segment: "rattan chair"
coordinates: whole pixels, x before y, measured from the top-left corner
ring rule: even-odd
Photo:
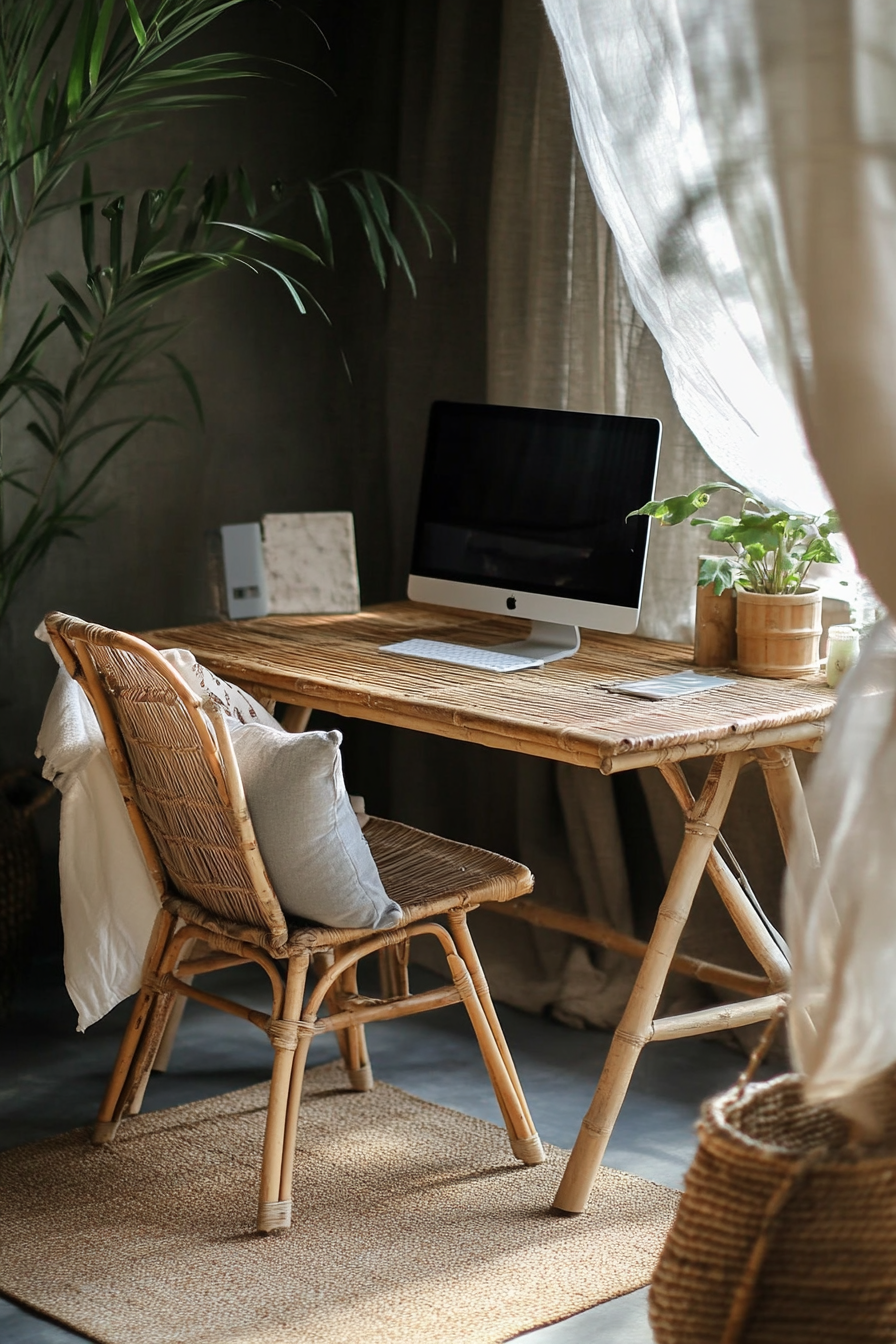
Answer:
[[[365,1091],[373,1086],[363,1024],[464,1002],[503,1115],[514,1156],[532,1166],[544,1157],[466,922],[466,912],[484,901],[508,901],[532,888],[528,869],[498,855],[373,817],[364,830],[388,894],[403,907],[402,924],[386,931],[327,928],[287,919],[270,884],[257,846],[226,722],[214,700],[201,701],[159,653],[137,638],[53,612],[45,621],[55,648],[90,699],[100,722],[128,811],[160,895],[160,908],[145,960],[143,978],[94,1130],[95,1143],[110,1143],[123,1116],[137,1111],[176,997],[183,995],[250,1021],[270,1036],[274,1058],[263,1151],[257,1226],[261,1233],[290,1227],[293,1165],[305,1061],[312,1036],[335,1031],[353,1088]],[[270,1016],[194,986],[193,979],[206,972],[249,962],[259,963],[271,980],[272,1006]],[[445,953],[452,984],[411,995],[406,978],[409,938],[434,935]],[[357,993],[357,962],[377,951],[388,972],[384,998],[371,998]],[[317,980],[303,1006],[309,967]],[[197,957],[194,939],[206,947]]]

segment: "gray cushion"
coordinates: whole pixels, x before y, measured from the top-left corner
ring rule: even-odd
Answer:
[[[267,872],[285,912],[331,927],[390,928],[401,920],[401,908],[388,897],[344,785],[340,751],[341,735],[338,731],[291,734],[256,724],[228,723],[251,817]]]

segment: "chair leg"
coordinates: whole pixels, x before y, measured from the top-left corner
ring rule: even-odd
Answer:
[[[311,1039],[311,1032],[306,1032],[300,1036],[294,1058],[290,1083],[290,1088],[284,1125],[284,1143],[281,1167],[279,1198],[280,1204],[291,1203],[298,1120],[300,1109],[304,1076]]]
[[[165,1071],[186,1004],[186,998],[179,992],[159,994],[153,1006],[126,1085],[122,1094],[124,1105],[123,1115],[132,1116],[140,1113],[147,1085],[153,1070]],[[188,939],[173,953],[170,942],[159,964],[159,974],[174,970],[179,961],[192,955],[199,939]],[[192,984],[193,976],[189,975],[184,978],[186,984]]]
[[[295,1125],[298,1114],[298,1099],[292,1098],[295,1063],[299,1045],[304,1046],[297,1081],[300,1091],[310,1036],[298,1030],[302,1014],[304,989],[309,959],[307,955],[289,960],[282,1018],[271,1024],[270,1032],[275,1051],[265,1131],[257,1223],[257,1231],[264,1233],[290,1228],[291,1222],[291,1175],[295,1141]],[[289,1169],[290,1185],[284,1189],[285,1166]],[[287,1119],[293,1124],[292,1133],[288,1134]]]
[[[351,1087],[358,1091],[370,1091],[373,1087],[373,1078],[363,1026],[346,1028],[335,1033]],[[337,995],[337,988],[349,993],[357,993],[357,969],[353,969],[340,978],[338,985],[334,985],[325,1000],[329,1012],[335,1014],[340,1010]],[[313,967],[318,978],[333,965],[335,952],[331,949],[313,955]]]
[[[513,1154],[527,1165],[536,1165],[544,1161],[544,1152],[525,1103],[509,1072],[499,1045],[474,984],[473,978],[462,956],[457,952],[445,952],[451,977],[470,1018],[505,1124]],[[501,1032],[502,1044],[507,1048]]]
[[[467,924],[465,911],[453,911],[448,914],[447,921],[458,952],[465,965],[516,1097],[517,1102],[529,1126],[530,1137],[514,1139],[498,1087],[493,1076],[492,1081],[510,1135],[512,1150],[518,1158],[531,1165],[544,1161],[544,1151],[532,1119],[513,1059],[497,1015],[486,978]]]
[[[125,1109],[135,1095],[138,1070],[138,1056],[147,1054],[146,1048],[159,1022],[159,999],[165,999],[166,1018],[173,999],[172,995],[160,995],[158,991],[140,986],[100,1108],[91,1140],[97,1145],[112,1142]],[[160,910],[151,937],[144,966],[144,979],[156,975],[174,931],[175,920],[166,910]]]
[[[379,974],[382,997],[406,997],[409,992],[409,976],[408,972],[410,945],[410,939],[397,944],[380,949],[378,953]]]
[[[178,995],[169,1017],[151,1071],[160,1072],[166,1072],[169,1066],[174,1045],[187,1001],[185,996]],[[186,983],[192,983],[192,977],[185,977]]]
[[[172,1023],[176,1032],[186,1001],[184,997],[175,993],[157,995],[155,1004],[151,1007],[146,1029],[141,1039],[128,1082],[122,1094],[124,1104],[123,1115],[131,1117],[140,1113],[147,1086]]]
[[[174,1045],[186,1005],[186,996],[178,995],[169,1015],[151,1070],[157,1072],[167,1072]],[[199,950],[208,945],[197,939],[190,939],[181,950],[180,957],[186,959],[197,955]],[[192,984],[193,975],[184,976],[185,983]]]
[[[347,1053],[344,1057],[350,1085],[354,1090],[363,1092],[373,1090],[374,1082],[367,1046],[364,1025],[350,1026],[346,1031]],[[341,976],[340,986],[347,994],[358,994],[357,972],[357,962]]]

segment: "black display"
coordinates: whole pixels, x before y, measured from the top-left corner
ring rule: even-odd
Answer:
[[[656,419],[536,409],[440,402],[432,406],[411,569],[415,575],[636,608],[639,604],[648,531],[647,518],[625,519],[652,496],[662,426]]]

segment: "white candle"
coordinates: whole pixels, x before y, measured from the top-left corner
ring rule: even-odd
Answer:
[[[849,668],[857,661],[859,653],[859,632],[850,625],[832,625],[828,633],[827,669],[826,676],[828,687],[836,687]]]

